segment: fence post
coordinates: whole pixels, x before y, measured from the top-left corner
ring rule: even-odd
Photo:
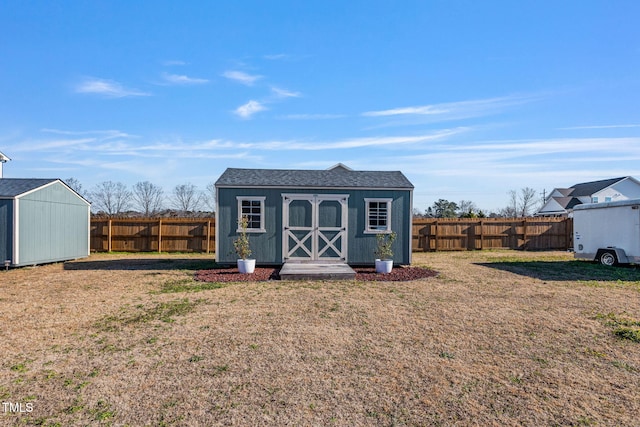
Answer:
[[[108,222],[107,247],[107,251],[110,252],[112,251],[112,219],[110,218],[109,217]]]
[[[527,251],[527,219],[526,216],[523,220],[523,250]]]
[[[434,250],[437,252],[439,250],[438,239],[438,221],[437,218],[434,224],[434,233],[435,245]]]
[[[158,251],[159,253],[162,252],[162,218],[159,218],[158,225]]]
[[[206,253],[209,254],[210,252],[210,238],[211,222],[209,219],[207,222],[207,231],[206,236],[207,240],[206,249]]]
[[[478,249],[483,250],[484,248],[484,221],[482,220],[480,220],[480,248]]]

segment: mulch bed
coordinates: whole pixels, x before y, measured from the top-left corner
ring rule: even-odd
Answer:
[[[204,270],[200,270],[195,273],[195,280],[206,282],[250,282],[274,280],[279,280],[279,268],[266,268],[256,267],[253,274],[239,274],[237,268],[224,268]],[[438,274],[436,271],[420,267],[395,267],[390,274],[377,274],[374,267],[353,268],[356,272],[356,281],[409,281],[424,278],[433,277]]]

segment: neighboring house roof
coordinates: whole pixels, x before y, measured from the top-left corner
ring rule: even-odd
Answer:
[[[244,169],[228,168],[215,183],[216,187],[291,187],[326,188],[330,187],[347,188],[414,189],[411,183],[400,171],[355,171],[340,164],[328,170],[288,170],[266,169]]]
[[[11,159],[5,155],[1,152],[0,153],[0,162],[7,162]]]
[[[56,179],[31,179],[9,178],[0,178],[0,198],[13,198],[58,180]]]
[[[552,194],[556,192],[563,195],[564,197],[569,196],[573,190],[573,188],[557,188],[553,190]]]
[[[569,194],[574,197],[590,196],[623,180],[628,177],[620,177],[618,178],[608,179],[604,180],[582,183],[576,184],[570,188],[574,190]]]
[[[620,177],[616,178],[580,183],[576,184],[569,188],[556,188],[551,192],[552,196],[547,200],[543,206],[537,213],[538,215],[561,214],[565,214],[576,206],[583,203],[579,198],[591,197],[595,194],[620,182],[627,179],[637,183],[637,181],[631,177]],[[561,196],[556,195],[561,194]]]

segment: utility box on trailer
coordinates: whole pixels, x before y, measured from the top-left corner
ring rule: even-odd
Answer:
[[[574,231],[573,242],[576,259],[594,260],[606,265],[614,265],[620,263],[640,263],[640,199],[578,205],[574,207],[573,216],[573,225]]]

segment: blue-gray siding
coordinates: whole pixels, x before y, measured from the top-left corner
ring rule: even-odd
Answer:
[[[27,265],[81,258],[89,255],[89,204],[60,182],[56,182],[17,198],[17,223],[13,225],[13,232],[17,234],[17,258],[15,253],[11,254],[14,265]]]
[[[399,264],[409,264],[411,259],[410,247],[411,243],[411,190],[379,190],[315,189],[219,188],[216,230],[217,239],[216,256],[219,262],[228,263],[235,262],[237,257],[233,248],[233,241],[237,236],[237,196],[248,196],[265,197],[265,233],[249,233],[251,248],[253,252],[252,258],[256,259],[258,264],[282,264],[282,215],[283,203],[282,194],[339,194],[348,195],[348,237],[347,262],[351,264],[372,264],[375,258],[374,253],[376,246],[376,234],[364,234],[366,221],[365,198],[392,198],[391,227],[397,234],[397,239],[394,244],[394,263]],[[327,218],[328,222],[334,221]]]

